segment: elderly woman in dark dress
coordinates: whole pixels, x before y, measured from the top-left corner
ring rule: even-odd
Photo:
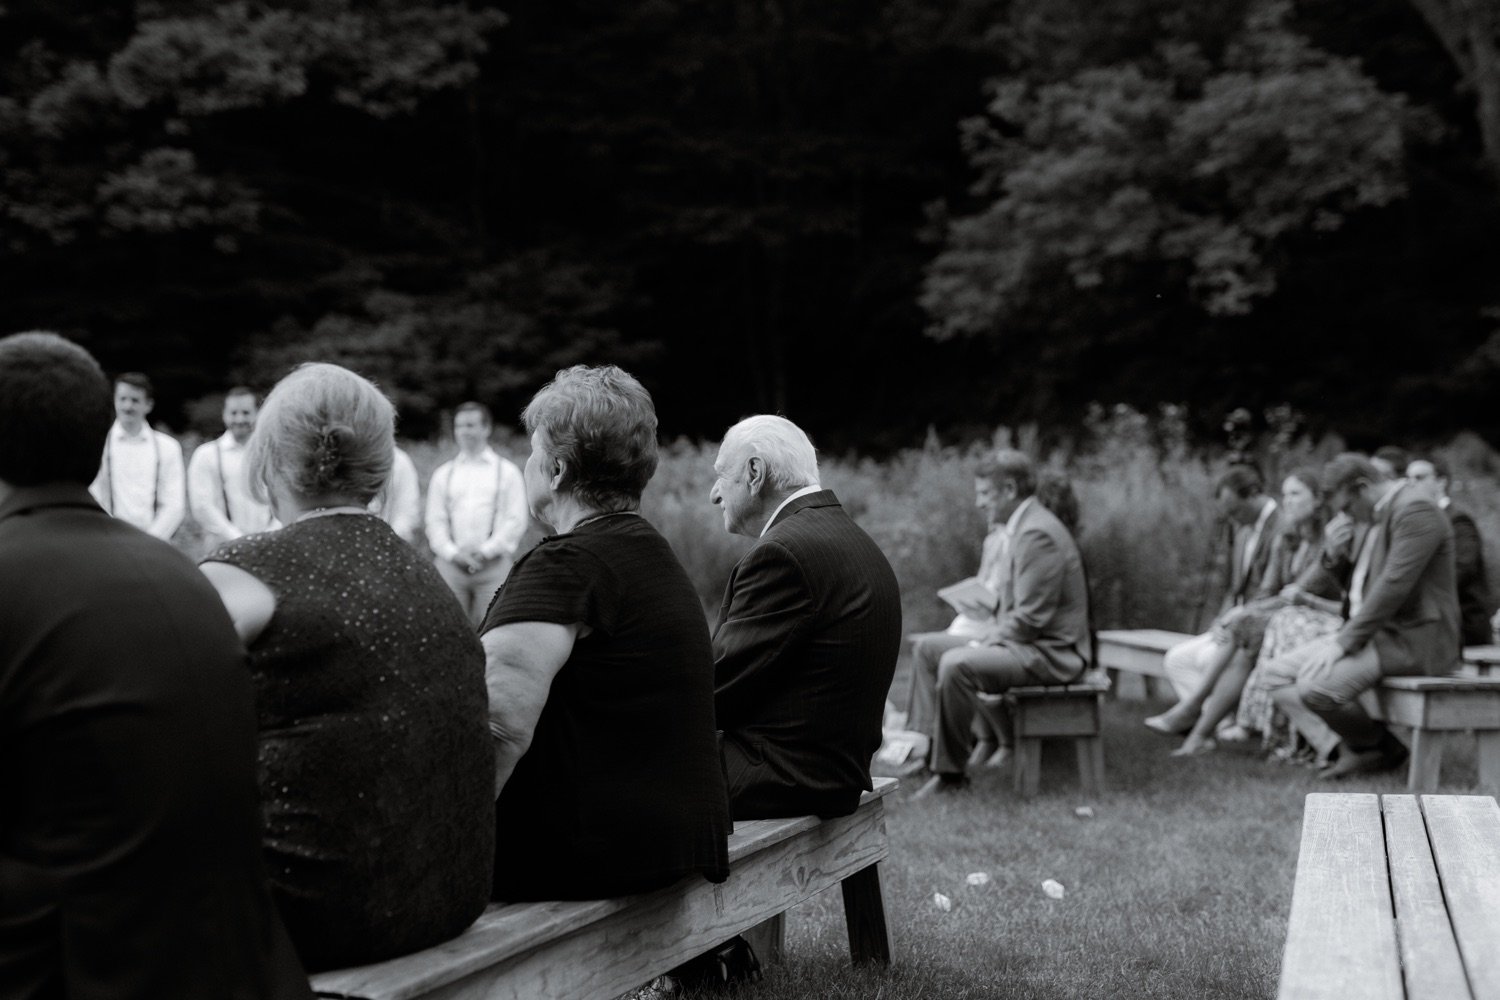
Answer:
[[[709,633],[698,598],[666,540],[638,512],[641,493],[657,466],[656,419],[650,395],[633,377],[615,367],[565,369],[530,402],[523,415],[533,446],[523,474],[531,512],[555,531],[516,564],[481,625],[497,768],[495,897],[508,901],[606,897],[650,890],[695,873],[717,883],[727,878],[728,801],[714,729],[713,664]]]
[[[297,950],[310,970],[366,963],[418,950],[455,936],[481,913],[488,900],[493,854],[493,761],[486,720],[482,652],[466,618],[435,570],[365,507],[381,488],[392,466],[394,409],[372,383],[334,364],[304,365],[279,383],[266,400],[245,458],[252,492],[267,500],[286,528],[230,542],[209,555],[201,569],[217,588],[249,653],[259,723],[259,772],[265,827],[264,849],[274,894]]]

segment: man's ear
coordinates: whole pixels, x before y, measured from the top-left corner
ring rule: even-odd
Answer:
[[[757,495],[763,488],[766,481],[766,467],[763,459],[758,456],[752,456],[747,460],[745,472],[747,489],[751,495]]]

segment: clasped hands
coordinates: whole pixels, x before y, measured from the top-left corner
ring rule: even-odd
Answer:
[[[477,546],[467,546],[461,548],[452,561],[470,574],[478,573],[498,558],[484,555]]]

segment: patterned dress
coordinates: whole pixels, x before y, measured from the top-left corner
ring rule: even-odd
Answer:
[[[464,614],[434,569],[374,514],[342,514],[305,519],[280,530],[251,536],[223,545],[207,559],[237,566],[267,585],[277,602],[266,629],[249,645],[249,663],[256,692],[260,789],[265,822],[264,855],[276,901],[298,952],[309,969],[363,964],[418,950],[455,936],[477,917],[488,902],[494,847],[494,759],[489,734],[483,651]]]

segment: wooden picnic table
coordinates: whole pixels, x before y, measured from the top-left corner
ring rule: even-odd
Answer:
[[[1487,1000],[1500,997],[1500,808],[1490,796],[1312,793],[1307,798],[1279,991],[1279,1000]]]

